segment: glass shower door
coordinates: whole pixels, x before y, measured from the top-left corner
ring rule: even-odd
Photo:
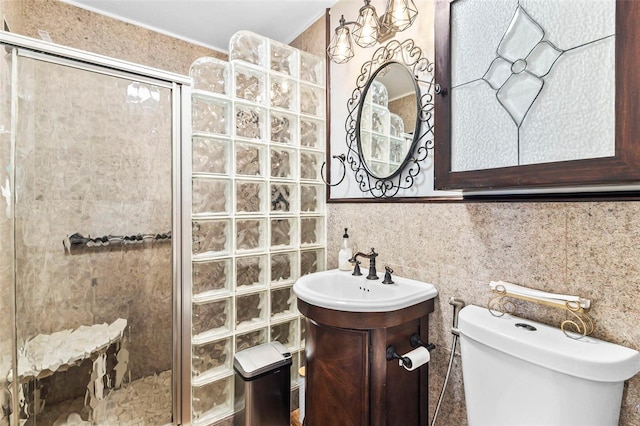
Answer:
[[[82,421],[100,425],[159,425],[172,423],[173,312],[172,175],[172,84],[65,60],[51,59],[43,55],[26,52],[17,57],[14,93],[15,121],[15,291],[16,304],[17,371],[10,378],[17,382],[19,418],[28,424],[57,425]]]
[[[0,321],[0,426],[9,426],[9,418],[13,409],[10,388],[7,378],[12,368],[13,354],[13,304],[14,298],[13,273],[14,269],[13,242],[14,228],[12,204],[12,176],[13,164],[12,159],[11,104],[11,77],[12,55],[0,55],[0,200],[0,317],[4,320]]]

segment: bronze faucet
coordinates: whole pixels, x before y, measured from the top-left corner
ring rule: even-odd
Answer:
[[[369,272],[366,278],[370,280],[375,280],[379,278],[377,275],[375,263],[375,259],[378,255],[372,247],[371,252],[367,254],[361,252],[357,252],[348,262],[355,264],[353,275],[361,275],[359,266],[360,262],[356,259],[359,257],[363,257],[369,259]]]

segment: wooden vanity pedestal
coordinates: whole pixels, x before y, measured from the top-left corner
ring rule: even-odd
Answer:
[[[400,310],[388,312],[347,312],[317,307],[298,299],[298,308],[306,317],[306,410],[304,424],[308,426],[428,426],[428,364],[410,372],[399,366],[398,360],[386,361],[386,348],[392,344],[400,355],[411,351],[410,338],[412,334],[418,333],[422,341],[428,343],[428,316],[434,309],[433,299]]]

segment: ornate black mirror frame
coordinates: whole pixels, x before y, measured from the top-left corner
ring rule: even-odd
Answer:
[[[434,64],[424,57],[420,48],[416,46],[413,40],[409,39],[402,42],[393,40],[377,49],[370,60],[364,63],[361,68],[361,73],[356,80],[356,87],[347,103],[348,115],[345,126],[347,132],[346,141],[348,147],[347,162],[354,174],[356,182],[360,190],[375,198],[392,198],[402,189],[410,189],[421,170],[420,163],[427,158],[434,145],[434,101],[435,83],[433,71]],[[403,162],[394,173],[386,177],[377,177],[368,168],[360,148],[360,134],[361,104],[364,100],[368,88],[380,69],[391,62],[405,65],[416,80],[417,110],[417,118],[411,145]]]

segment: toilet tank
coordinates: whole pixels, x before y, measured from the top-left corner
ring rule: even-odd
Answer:
[[[618,425],[624,381],[640,371],[640,353],[632,349],[589,337],[574,340],[566,336],[560,329],[510,315],[495,317],[485,308],[469,305],[460,311],[458,327],[460,334],[461,355],[468,424],[472,426],[597,426]]]

